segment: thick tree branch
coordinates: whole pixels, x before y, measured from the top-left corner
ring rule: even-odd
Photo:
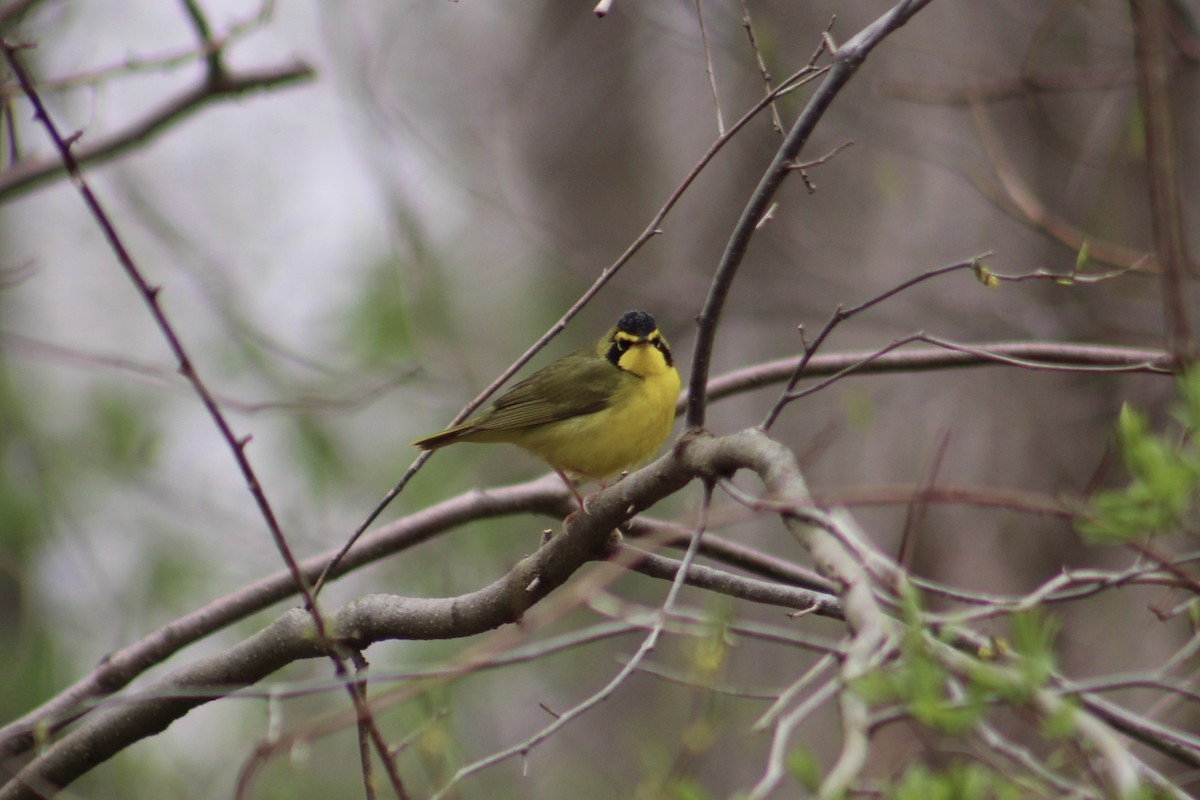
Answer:
[[[0,754],[13,755],[30,749],[36,728],[50,734],[81,715],[94,703],[116,691],[174,653],[216,631],[295,595],[295,584],[285,569],[186,615],[111,654],[88,674],[47,702],[0,729]],[[332,574],[338,577],[470,521],[530,512],[560,519],[572,509],[558,479],[553,474],[525,484],[465,494],[407,516],[365,535]],[[993,343],[976,348],[1000,356],[1035,360],[1047,363],[1165,374],[1172,359],[1163,351],[1056,343]],[[1001,365],[997,361],[972,353],[926,348],[887,353],[860,369],[860,374]],[[708,395],[713,401],[789,379],[800,356],[756,365],[715,378],[709,385]],[[866,359],[869,352],[816,355],[806,368],[809,377],[830,376]],[[718,538],[709,536],[704,548],[725,562],[755,570],[752,554],[738,552],[731,555]],[[330,552],[306,558],[299,566],[306,581],[313,582],[334,554]],[[797,585],[829,589],[805,573],[796,575]],[[787,575],[773,574],[775,581],[787,581]]]
[[[360,649],[382,640],[466,637],[513,622],[590,560],[610,557],[617,545],[610,532],[629,517],[682,488],[695,477],[714,479],[747,468],[757,473],[768,489],[757,510],[781,515],[825,575],[839,585],[842,605],[813,593],[791,590],[798,610],[845,618],[853,635],[840,663],[843,683],[880,666],[895,650],[896,624],[875,598],[876,586],[895,589],[904,573],[872,547],[846,514],[827,515],[813,508],[790,451],[754,429],[719,438],[687,433],[667,456],[592,497],[587,510],[563,531],[493,584],[455,598],[414,598],[380,594],[368,595],[326,616],[329,634],[337,646]],[[224,653],[196,661],[169,674],[134,697],[111,700],[58,741],[50,744],[0,794],[0,799],[30,797],[68,783],[136,741],[159,732],[190,709],[265,678],[288,662],[327,655],[309,615],[295,608],[267,628]],[[868,714],[863,699],[844,690],[837,695],[843,716],[844,748],[836,767],[827,775],[824,794],[833,797],[856,780],[862,768]],[[1097,721],[1079,715],[1080,730],[1104,750],[1115,785],[1126,791],[1136,768]],[[788,603],[773,588],[745,581],[737,588],[758,601]],[[1045,713],[1061,711],[1061,702],[1046,689],[1037,701]],[[711,588],[726,577],[701,570],[694,580]],[[947,650],[942,656],[957,669],[968,671],[969,662]],[[672,568],[654,563],[651,568],[670,574]],[[1092,697],[1081,695],[1085,706],[1092,707]],[[321,559],[312,559],[306,566],[319,567]]]
[[[748,464],[763,464],[765,456],[751,457],[770,440],[751,432],[715,439],[704,436],[685,436],[670,454],[592,497],[587,508],[565,530],[492,584],[460,597],[427,599],[378,594],[361,598],[326,616],[328,636],[340,646],[361,650],[375,642],[393,639],[443,639],[470,636],[519,620],[523,612],[552,592],[588,561],[609,557],[615,544],[610,533],[629,517],[682,488],[695,477],[729,474]],[[171,673],[145,690],[148,698],[113,701],[113,708],[100,709],[76,728],[48,747],[0,791],[0,800],[35,797],[49,786],[64,786],[138,740],[156,734],[192,708],[260,680],[291,661],[327,655],[309,614],[296,608],[259,633],[223,653],[199,660]],[[823,602],[812,593],[797,594],[799,609],[839,617],[836,601]],[[771,452],[788,453],[780,447]]]
[[[33,745],[35,729],[49,735],[89,710],[93,704],[116,691],[174,653],[216,631],[296,595],[296,586],[289,571],[282,570],[179,618],[122,649],[110,654],[90,673],[40,707],[0,729],[0,755],[9,756],[26,751]],[[472,492],[429,507],[379,529],[364,537],[334,573],[341,575],[418,544],[446,530],[473,520],[522,513],[539,513],[560,518],[572,509],[557,476],[551,474],[541,479],[515,486],[481,492]],[[299,568],[307,581],[313,581],[330,559],[330,552],[302,560]]]

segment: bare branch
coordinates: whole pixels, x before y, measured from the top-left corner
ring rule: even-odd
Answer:
[[[908,349],[880,354],[873,358],[871,352],[859,351],[814,356],[805,368],[810,377],[831,376],[857,364],[863,365],[856,372],[861,375],[1007,365],[996,356],[1049,365],[1095,367],[1102,370],[1152,374],[1167,376],[1173,374],[1171,357],[1165,351],[1069,343],[1037,342],[1001,342],[976,344],[968,350],[950,350],[939,348]],[[713,379],[708,388],[709,398],[716,400],[785,381],[796,369],[803,357],[797,356],[742,368]]]
[[[894,650],[894,620],[879,607],[874,594],[876,579],[887,585],[904,578],[895,565],[874,551],[846,514],[829,516],[813,509],[790,452],[753,430],[717,439],[695,435],[686,436],[670,454],[592,497],[588,507],[566,529],[491,585],[460,597],[436,599],[370,595],[329,614],[329,632],[343,646],[357,649],[387,639],[454,638],[478,633],[515,621],[590,560],[609,557],[614,551],[610,531],[630,515],[679,490],[695,476],[725,475],[747,467],[761,476],[770,500],[759,501],[763,510],[779,513],[825,573],[841,587],[842,608],[854,634],[842,655],[841,683],[878,666]],[[131,699],[108,710],[98,710],[73,731],[49,745],[0,795],[0,799],[31,796],[32,787],[62,786],[135,741],[154,734],[193,707],[264,678],[290,661],[326,655],[309,615],[294,609],[258,634],[231,649],[180,668],[149,687],[148,699]],[[861,768],[866,721],[864,701],[844,691],[838,694],[846,737],[838,766],[825,778],[828,797],[852,783]],[[1080,715],[1081,730],[1101,748],[1117,786],[1128,786],[1129,758],[1096,721]],[[1141,736],[1177,741],[1176,732],[1140,724],[1134,729]],[[1061,702],[1048,693],[1039,701],[1046,714],[1062,712]],[[948,651],[942,655],[958,671],[970,671],[964,656]],[[828,684],[806,703],[835,691]],[[1091,694],[1081,695],[1086,708],[1094,708]],[[1127,723],[1118,708],[1110,716]]]
[[[712,54],[705,22],[703,11],[700,0],[695,0],[694,5],[705,57],[707,75],[715,106],[718,135],[724,135],[725,127],[715,72],[713,65]]]
[[[745,32],[766,92],[771,93],[772,82],[770,70],[767,66],[757,39],[754,29],[747,0],[741,0],[741,7],[742,13],[741,24]],[[783,124],[776,104],[772,103],[771,108],[772,129],[781,134],[783,133]]]
[[[1046,206],[1020,177],[1015,166],[1005,150],[1002,137],[995,131],[989,114],[983,103],[975,102],[971,104],[972,116],[996,180],[973,171],[967,171],[966,176],[973,186],[1005,213],[1028,224],[1073,251],[1078,252],[1086,246],[1090,260],[1114,266],[1148,272],[1157,272],[1161,268],[1155,253],[1149,253],[1108,241],[1057,216]]]
[[[230,451],[299,592],[305,597],[319,632],[323,632],[324,624],[273,509],[245,452],[247,439],[236,436],[217,402],[198,372],[180,337],[159,302],[160,289],[148,283],[99,201],[88,185],[69,143],[63,138],[42,102],[32,80],[17,55],[17,49],[6,41],[0,41],[5,57],[57,149],[62,166],[70,175],[82,198],[103,233],[120,265],[141,296],[179,366],[180,373],[188,380]]]
[[[612,545],[609,532],[630,515],[677,491],[695,476],[729,472],[742,464],[768,440],[759,436],[740,435],[723,439],[689,436],[673,453],[593,496],[587,509],[554,538],[492,585],[458,598],[432,599],[369,595],[329,615],[329,628],[341,646],[360,649],[371,643],[393,638],[455,638],[489,630],[517,619],[589,560],[610,557]],[[0,793],[0,799],[25,796],[29,786],[63,785],[140,738],[157,733],[173,719],[200,704],[257,681],[292,660],[326,655],[308,614],[293,609],[263,631],[230,650],[179,669],[150,688],[157,697],[154,701],[131,701],[108,711],[99,711],[50,747]],[[173,686],[186,693],[167,700]],[[759,456],[758,465],[778,456]]]
[[[218,81],[206,80],[167,102],[141,119],[116,132],[81,143],[72,149],[75,162],[80,166],[91,166],[108,162],[145,144],[191,116],[195,112],[216,101],[240,97],[251,93],[279,88],[311,80],[316,75],[310,66],[302,62],[272,68],[242,71],[236,74],[223,73]],[[63,177],[68,171],[61,158],[50,157],[19,162],[0,173],[0,203]]]
[[[848,309],[840,305],[826,322],[814,340],[810,344],[801,329],[804,351],[778,400],[768,413],[759,427],[768,432],[791,397],[795,386],[803,375],[809,363],[834,329],[847,320],[870,309],[874,306],[884,302],[918,284],[951,273],[968,269],[980,273],[982,255],[949,265],[928,270],[904,281],[892,288]]]
[[[1169,17],[1165,0],[1130,0],[1133,21],[1139,92],[1146,133],[1146,156],[1156,256],[1162,268],[1161,288],[1165,321],[1166,349],[1183,363],[1190,363],[1197,358],[1197,344],[1193,339],[1193,311],[1188,306],[1185,279],[1188,263],[1184,235],[1182,203],[1178,181],[1181,168],[1175,138],[1175,123],[1169,85],[1171,76],[1170,58],[1172,49],[1168,28]]]
[[[707,298],[698,320],[698,330],[690,378],[686,424],[689,429],[703,429],[705,416],[705,389],[708,379],[716,330],[726,297],[759,223],[774,201],[775,195],[790,172],[790,168],[826,111],[872,50],[882,41],[928,4],[929,0],[903,0],[832,53],[834,64],[794,124],[750,198],[732,232],[714,275]]]
[[[97,701],[123,688],[138,675],[194,642],[296,594],[295,582],[285,569],[185,615],[104,658],[94,670],[38,708],[0,729],[0,754],[17,755],[33,747],[35,730],[52,734],[87,711]],[[339,576],[394,553],[413,547],[447,528],[477,519],[521,513],[539,513],[561,518],[571,509],[560,482],[553,474],[525,484],[484,492],[472,492],[427,508],[381,528],[364,537],[333,574]],[[301,561],[300,568],[307,581],[313,581],[330,560],[330,552]]]
[[[763,604],[779,606],[838,619],[842,618],[841,606],[834,595],[739,576],[701,565],[691,564],[684,581],[688,585]],[[629,562],[629,569],[649,576],[671,581],[676,579],[681,568],[680,562],[624,545],[616,554]]]
[[[80,164],[71,148],[75,138],[64,139],[51,118],[37,91],[31,78],[18,57],[16,48],[5,41],[0,41],[6,60],[58,151],[59,159],[103,233],[119,263],[141,296],[179,366],[179,371],[191,384],[202,404],[228,446],[297,590],[304,597],[306,608],[314,623],[317,640],[332,662],[337,675],[345,679],[345,687],[356,710],[360,726],[379,749],[382,757],[389,762],[387,772],[398,795],[404,797],[405,793],[366,703],[365,695],[350,678],[341,653],[335,650],[327,637],[325,621],[306,582],[272,506],[245,451],[250,437],[236,437],[224,413],[200,376],[180,337],[167,317],[159,300],[160,289],[148,283],[101,204],[83,176]],[[221,62],[219,50],[213,48],[208,57],[209,69],[205,83],[214,97],[231,89]],[[212,40],[207,22],[194,0],[185,0],[185,5],[201,39],[206,45]]]

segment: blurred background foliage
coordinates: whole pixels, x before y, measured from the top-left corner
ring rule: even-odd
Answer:
[[[694,3],[622,1],[601,21],[583,3],[357,2],[267,4],[263,23],[228,49],[233,68],[301,58],[315,66],[315,81],[210,107],[88,176],[240,434],[252,434],[249,452],[298,555],[337,547],[416,455],[406,443],[441,426],[548,327],[632,241],[719,133]],[[793,177],[755,240],[727,307],[713,374],[801,351],[797,325],[816,331],[840,304],[860,303],[925,270],[983,253],[998,272],[1070,271],[1080,243],[1054,238],[1015,211],[1004,184],[1024,186],[1049,215],[1085,232],[1098,270],[1097,241],[1145,253],[1151,239],[1127,3],[1012,0],[995,3],[935,3],[876,51],[817,130],[806,159],[854,144],[810,171],[815,193]],[[61,181],[7,198],[0,211],[0,659],[6,720],[28,709],[114,649],[185,612],[280,568],[278,556],[232,461],[69,183]],[[1118,408],[1129,399],[1160,421],[1174,387],[1162,379],[988,369],[850,379],[790,407],[773,433],[798,453],[816,494],[934,481],[1070,496],[1121,478],[1110,457]],[[814,656],[743,638],[670,641],[654,658],[692,685],[639,674],[606,706],[530,754],[462,787],[462,797],[709,797],[746,786],[760,770],[764,741],[745,733],[765,704],[698,686],[783,687]],[[963,274],[920,285],[837,330],[829,350],[874,349],[919,330],[965,343],[1037,339],[1158,346],[1162,319],[1156,280],[1140,273],[1093,285],[1009,284],[990,290]],[[649,308],[687,366],[694,323],[730,229],[781,138],[764,113],[726,146],[639,254],[532,366],[590,340],[626,308]],[[604,682],[631,643],[620,639],[468,679],[400,705],[380,720],[414,736],[416,759],[434,786],[467,761],[527,735]],[[273,704],[260,699],[207,705],[77,785],[77,796],[229,796],[239,766],[277,713],[286,727],[345,703],[337,692]],[[1021,592],[1065,568],[1105,563],[1111,552],[1086,545],[1063,519],[945,505],[923,509],[913,571],[981,591]],[[26,58],[44,82],[196,48],[181,2],[36,2],[9,34],[37,44]],[[806,64],[828,25],[839,42],[887,8],[888,2],[701,2],[724,125],[761,98],[764,86],[741,20],[748,7],[766,66],[777,80]],[[519,518],[466,526],[330,586],[329,606],[370,591],[449,596],[488,583],[537,545],[544,521]],[[1061,609],[1060,662],[1081,678],[1156,663],[1188,634],[1183,620],[1148,624],[1149,593],[1139,590]],[[178,66],[138,67],[44,91],[61,125],[89,140],[119,129],[199,80],[194,58]],[[438,454],[387,515],[389,519],[467,490],[535,477],[544,468],[514,450],[466,447]],[[326,797],[356,783],[351,725],[259,773],[254,797]],[[1179,3],[1175,82],[1182,164],[1197,163],[1197,94],[1195,6]],[[804,558],[784,531],[718,507],[719,533],[787,559]],[[382,675],[454,655],[462,643],[388,643],[367,654]],[[709,425],[723,433],[758,423],[776,395],[769,389],[716,404]],[[855,508],[861,524],[893,552],[909,511],[904,505]],[[780,612],[686,591],[686,601],[731,618],[780,622]],[[665,586],[627,575],[609,589],[629,602],[660,603]],[[244,2],[201,2],[216,31],[259,11]],[[51,153],[24,105],[12,103],[23,152]],[[271,618],[278,608],[186,651],[185,659],[229,645]],[[654,513],[690,523],[700,493],[687,491]],[[819,763],[836,744],[817,726],[798,742]],[[1188,219],[1196,219],[1199,170],[1180,174]],[[285,670],[277,684],[329,677],[324,663]],[[595,623],[594,611],[574,610],[543,635]],[[777,104],[787,125],[806,99],[802,90]],[[836,637],[836,624],[809,617],[803,629]]]

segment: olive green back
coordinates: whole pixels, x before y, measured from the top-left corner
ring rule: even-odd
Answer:
[[[599,411],[608,407],[623,381],[638,380],[635,376],[625,373],[605,358],[598,357],[595,347],[588,347],[575,352],[545,367],[507,391],[489,408],[477,417],[413,444],[426,449],[433,449],[459,441],[470,441],[474,434],[493,434],[541,425]]]

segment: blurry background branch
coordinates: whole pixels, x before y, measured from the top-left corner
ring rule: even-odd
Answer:
[[[0,25],[10,25],[19,20],[39,5],[45,4],[48,0],[12,0],[0,7]]]
[[[199,6],[192,0],[182,2],[186,17],[194,28],[200,44],[190,51],[165,57],[131,60],[119,66],[68,79],[38,80],[37,85],[56,89],[101,82],[137,72],[173,67],[198,59],[205,62],[204,75],[198,84],[160,102],[158,106],[117,130],[97,136],[80,131],[74,135],[80,139],[72,151],[81,167],[104,163],[143,147],[208,105],[310,81],[316,76],[313,67],[300,60],[268,67],[230,69],[225,65],[227,48],[239,39],[262,27],[270,18],[273,0],[264,0],[259,11],[246,20],[234,23],[221,35],[215,35]],[[55,154],[44,157],[11,159],[0,173],[0,203],[64,176],[67,170],[61,158]],[[23,2],[0,9],[0,30],[8,37],[12,35],[8,27],[31,10],[38,2]],[[13,87],[0,85],[6,108],[12,103]],[[15,131],[10,128],[5,132],[14,145],[5,149],[15,153]]]
[[[270,68],[240,71],[234,74],[221,73],[215,80],[211,75],[194,87],[164,102],[162,106],[120,130],[98,137],[83,137],[74,149],[77,161],[83,166],[103,163],[137,149],[188,118],[193,113],[210,104],[223,100],[241,97],[254,92],[271,90],[310,80],[315,76],[312,68],[306,64],[299,62]],[[0,202],[64,176],[66,172],[60,159],[53,157],[26,159],[10,165],[0,173]]]
[[[1189,271],[1180,188],[1181,163],[1176,142],[1176,122],[1170,87],[1172,63],[1177,57],[1170,33],[1172,18],[1169,0],[1130,0],[1134,32],[1134,46],[1138,72],[1139,96],[1145,129],[1146,164],[1155,251],[1162,268],[1161,288],[1164,307],[1166,349],[1183,364],[1194,362],[1198,354],[1193,315],[1185,287],[1185,278]]]

